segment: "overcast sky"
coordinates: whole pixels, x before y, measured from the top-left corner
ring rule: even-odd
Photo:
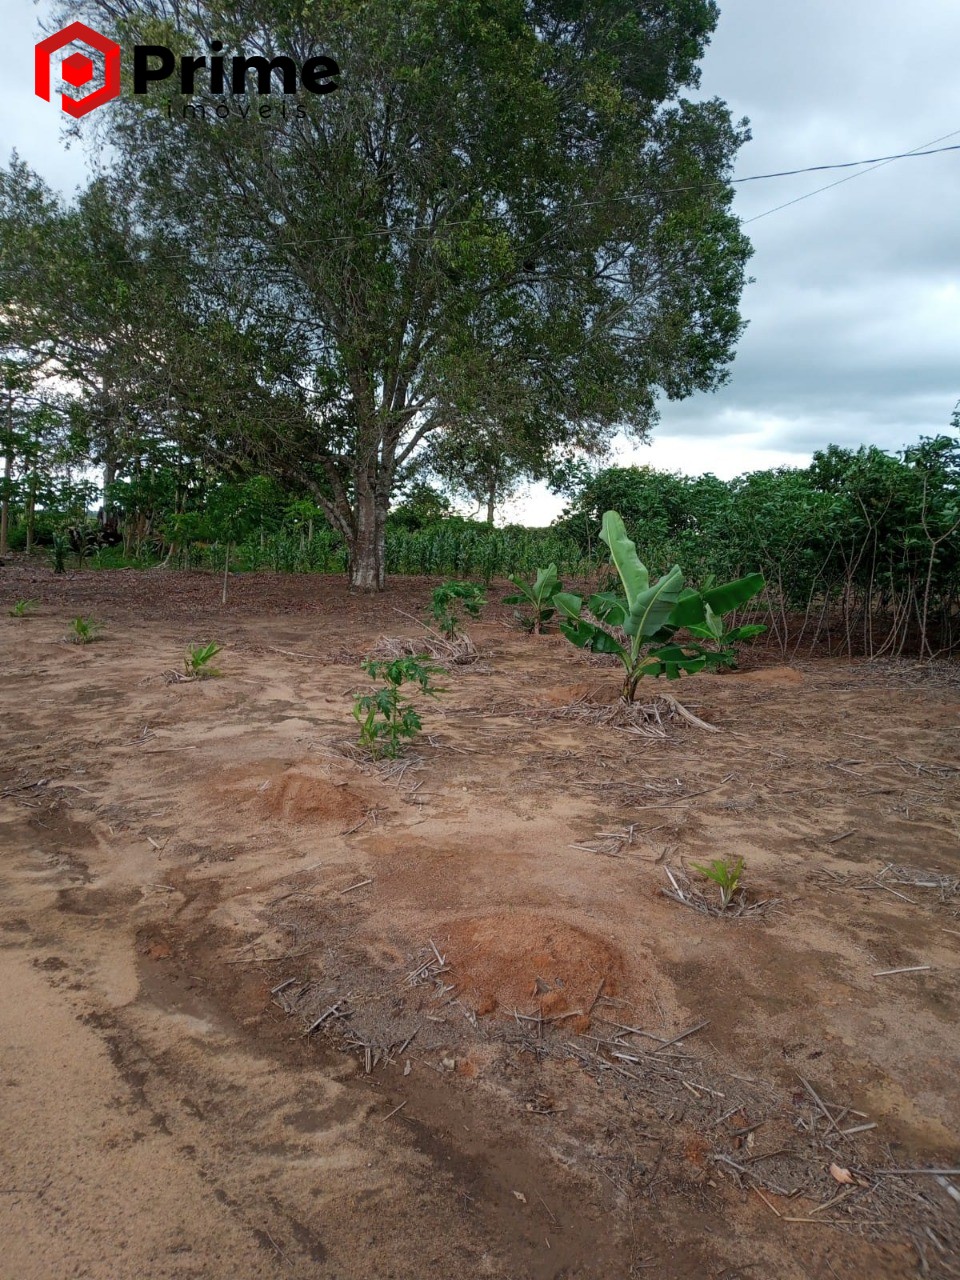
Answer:
[[[696,475],[707,470],[724,477],[767,466],[805,463],[819,446],[874,443],[891,450],[946,428],[960,387],[960,151],[895,162],[767,216],[766,211],[860,170],[750,183],[739,186],[736,205],[755,248],[742,310],[750,325],[741,341],[729,384],[717,393],[666,406],[651,447],[623,446],[619,457]],[[958,131],[938,145],[960,144],[960,6],[953,0],[811,0],[790,4],[759,0],[720,0],[721,20],[703,65],[703,94],[725,98],[735,117],[749,116],[754,139],[740,153],[735,176],[878,156],[917,148]],[[62,144],[59,111],[33,96],[32,46],[36,39],[38,10],[24,0],[0,0],[0,30],[6,31],[5,111],[0,119],[0,153],[6,159],[12,146],[51,183],[69,192],[84,180],[89,167],[82,151]],[[514,518],[548,519],[560,505],[537,490],[513,508]]]

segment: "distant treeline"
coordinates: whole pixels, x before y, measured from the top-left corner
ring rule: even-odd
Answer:
[[[754,613],[770,624],[770,641],[785,653],[817,648],[868,656],[945,653],[960,644],[960,438],[946,435],[921,441],[896,456],[873,447],[851,450],[830,446],[803,469],[777,468],[723,481],[709,475],[694,479],[642,467],[608,468],[579,485],[563,516],[548,528],[496,527],[452,514],[442,494],[422,485],[391,512],[385,536],[388,573],[471,578],[529,574],[553,561],[567,577],[599,579],[606,556],[597,538],[604,510],[619,510],[647,566],[657,573],[678,562],[696,586],[760,569],[769,584]],[[100,526],[86,515],[91,493],[74,484],[66,502],[30,511],[12,501],[9,545],[44,544],[69,527],[86,529],[87,537],[75,560],[97,566],[168,563],[171,567],[222,568],[227,554],[234,570],[335,573],[347,571],[347,547],[314,503],[292,496],[266,477],[227,483],[156,468],[110,485],[109,495],[115,546],[107,546]]]

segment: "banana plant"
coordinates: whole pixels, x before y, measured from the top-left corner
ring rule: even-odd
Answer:
[[[723,621],[724,616],[745,604],[763,589],[765,582],[762,574],[754,573],[736,580],[698,592],[691,591],[683,593],[669,621],[668,630],[670,638],[682,627],[695,638],[714,642],[717,647],[711,651],[698,646],[710,665],[721,668],[736,666],[735,645],[765,633],[768,628],[763,624],[746,624],[727,629]]]
[[[554,595],[554,604],[565,617],[560,629],[571,642],[585,650],[617,656],[625,668],[621,696],[627,701],[634,701],[639,680],[646,674],[679,674],[681,670],[699,670],[706,664],[700,654],[688,658],[679,646],[672,646],[669,669],[661,657],[645,649],[654,639],[669,638],[664,631],[683,592],[683,574],[677,565],[651,585],[649,571],[642,563],[618,513],[609,511],[604,514],[600,537],[609,549],[610,556],[624,589],[623,598],[611,592],[596,593],[587,600],[573,593],[559,592]],[[612,628],[624,634],[623,643]],[[584,608],[596,621],[584,617]]]
[[[754,597],[764,586],[764,578],[758,573],[700,592],[683,586],[683,574],[677,565],[651,585],[648,570],[640,560],[619,514],[610,510],[604,514],[600,538],[606,545],[625,592],[623,597],[611,592],[597,593],[585,601],[579,596],[561,591],[554,594],[554,605],[565,616],[560,628],[571,642],[589,651],[616,655],[625,667],[621,696],[632,702],[642,676],[678,678],[683,674],[734,664],[735,654],[727,645],[763,632],[763,626],[746,626],[723,631],[722,617]],[[719,649],[706,649],[701,643],[674,640],[681,627],[696,637],[717,641]],[[585,609],[593,618],[583,617]]]
[[[532,629],[535,634],[540,634],[542,627],[553,618],[557,612],[554,602],[555,595],[562,590],[562,583],[559,579],[556,563],[552,563],[545,569],[538,569],[534,583],[526,583],[519,577],[510,576],[509,580],[518,588],[518,594],[504,598],[504,604],[522,605],[526,604],[532,607],[534,611]]]

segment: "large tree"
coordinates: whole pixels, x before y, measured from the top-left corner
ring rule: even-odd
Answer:
[[[659,393],[678,398],[722,383],[741,327],[738,308],[749,247],[730,211],[729,167],[746,133],[719,100],[690,102],[681,91],[698,83],[698,63],[718,15],[710,0],[278,0],[86,0],[85,16],[124,43],[167,44],[181,54],[200,55],[217,39],[226,55],[333,56],[342,68],[336,92],[268,97],[251,76],[246,95],[213,96],[199,72],[192,101],[179,97],[177,78],[156,84],[147,98],[127,93],[94,114],[116,150],[125,189],[142,222],[160,224],[182,245],[182,268],[202,305],[202,327],[218,315],[257,349],[245,395],[277,404],[263,415],[245,413],[226,430],[237,451],[271,472],[306,486],[347,542],[353,585],[370,590],[383,585],[385,520],[394,486],[430,437],[470,422],[518,421],[537,448],[596,444],[616,428],[648,432]],[[272,360],[258,335],[273,332]]]

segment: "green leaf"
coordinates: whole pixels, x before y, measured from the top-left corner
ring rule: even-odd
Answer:
[[[727,633],[723,637],[723,642],[736,642],[754,638],[766,632],[768,628],[765,624],[748,624],[738,627]]]
[[[765,579],[761,573],[753,573],[741,578],[703,592],[704,601],[717,615],[722,616],[743,605],[762,591],[765,585]]]
[[[671,679],[677,679],[681,672],[692,674],[702,670],[707,664],[708,658],[698,646],[671,645],[648,651],[650,656],[657,659],[662,665],[665,674]]]
[[[628,536],[622,519],[616,511],[607,511],[603,517],[600,538],[608,547],[612,561],[623,583],[630,614],[634,614],[635,607],[649,587],[649,573],[638,557],[635,545]]]
[[[573,623],[568,622],[560,624],[561,630],[566,637],[578,647],[596,653],[615,655],[627,665],[628,655],[622,646],[607,632],[600,627],[583,619],[580,619]]]
[[[623,626],[627,616],[627,606],[624,600],[610,592],[594,594],[587,602],[587,607],[594,616],[612,626]]]
[[[521,594],[505,597],[503,602],[507,604],[521,604],[528,603],[536,608],[541,621],[546,620],[546,607],[561,587],[556,564],[552,563],[545,569],[538,569],[536,577],[532,584],[527,583],[518,577],[511,576],[509,580],[517,586]],[[549,610],[552,617],[553,610]]]
[[[721,618],[714,612],[709,603],[703,600],[704,622],[687,626],[690,633],[700,638],[711,639],[719,643],[723,637],[723,623]]]
[[[545,569],[538,569],[537,575],[533,585],[531,598],[538,607],[551,598],[560,587],[556,563],[552,563]]]
[[[706,624],[706,607],[709,606],[713,613],[721,617],[746,603],[763,589],[765,581],[761,573],[754,573],[703,592],[683,593],[669,619],[670,623],[678,627],[688,627]]]
[[[576,621],[580,619],[583,605],[583,601],[581,597],[573,593],[563,592],[557,592],[554,597],[553,602],[565,616]]]
[[[672,612],[678,601],[682,587],[683,577],[680,567],[675,564],[671,570],[643,592],[631,603],[630,614],[623,625],[627,634],[636,637],[651,637],[671,619]]]

